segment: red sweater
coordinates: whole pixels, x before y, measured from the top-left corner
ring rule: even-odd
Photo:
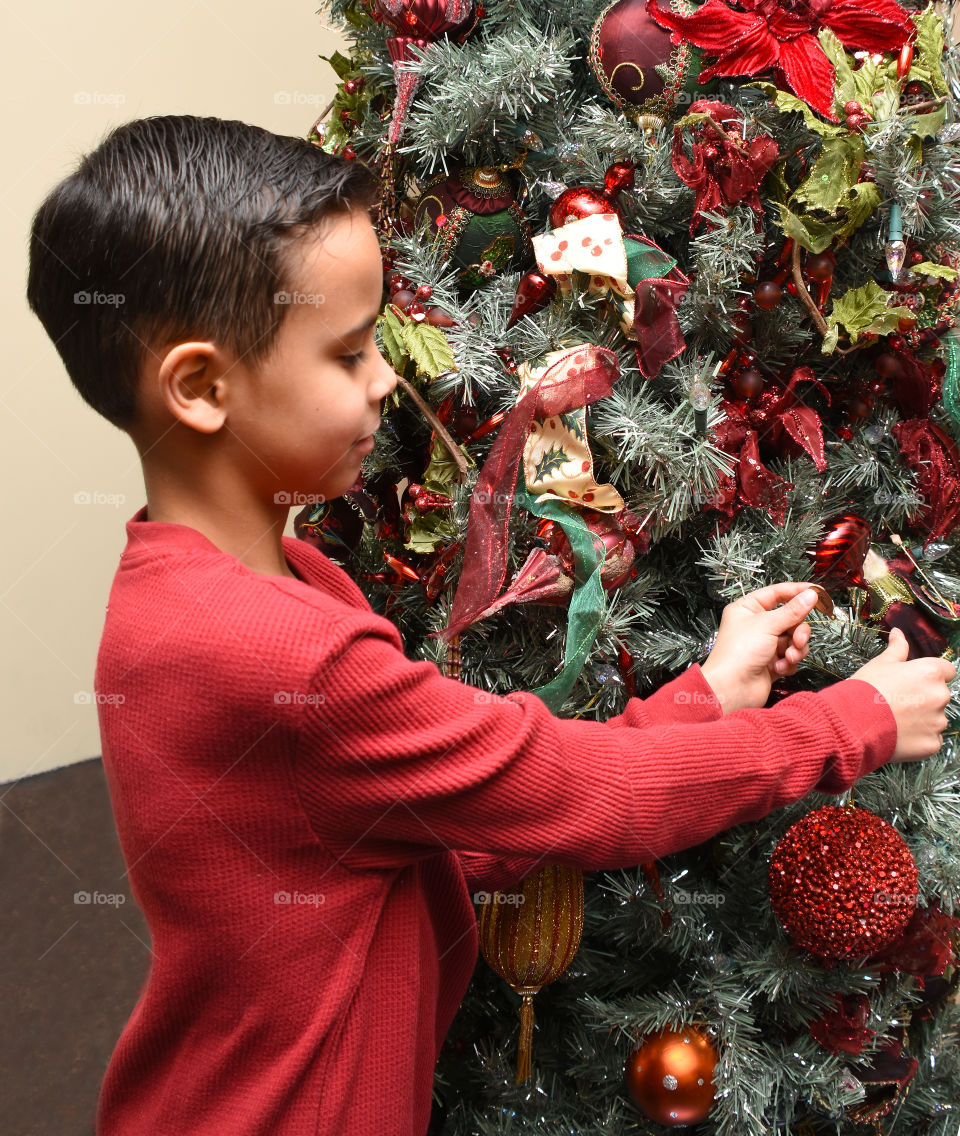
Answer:
[[[771,708],[722,715],[698,665],[606,723],[557,719],[530,693],[493,696],[444,676],[431,662],[408,660],[396,626],[376,614],[345,572],[307,543],[284,537],[284,555],[300,579],[255,573],[190,526],[145,521],[145,506],[126,525],[128,541],[113,582],[95,676],[105,772],[132,891],[150,926],[153,952],[150,973],[110,1061],[99,1100],[97,1133],[109,1136],[423,1136],[428,1124],[434,1063],[478,957],[473,888],[507,888],[542,859],[596,869],[630,866],[690,846],[736,823],[750,821],[817,788],[836,793],[892,756],[896,719],[871,684],[847,679],[820,693],[797,693]]]

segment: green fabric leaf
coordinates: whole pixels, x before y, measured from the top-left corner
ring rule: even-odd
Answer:
[[[634,288],[643,280],[665,277],[676,266],[677,261],[661,250],[652,248],[640,241],[625,236],[624,241],[628,270],[627,278],[630,287]]]
[[[909,268],[908,271],[919,276],[929,276],[951,280],[955,280],[958,274],[958,270],[946,265],[938,264],[931,262],[925,261]]]
[[[401,320],[395,313],[391,307],[387,305],[379,319],[379,328],[382,345],[394,370],[399,372],[403,371],[409,359],[409,355],[403,341],[403,325]]]
[[[839,325],[832,326],[824,338],[821,349],[823,354],[832,354],[838,345],[839,333]]]
[[[420,553],[429,553],[448,545],[458,537],[458,531],[450,509],[433,509],[416,516],[409,525],[404,547]],[[430,460],[421,482],[426,491],[453,496],[455,486],[460,483],[460,473],[446,446],[439,437],[434,437]],[[476,463],[463,445],[457,447],[465,457],[468,468],[476,468]]]
[[[884,76],[882,89],[873,96],[872,106],[874,118],[877,122],[886,121],[896,113],[899,107],[901,91],[901,84],[888,76]]]
[[[803,217],[792,212],[786,205],[777,203],[781,216],[780,225],[784,233],[804,248],[814,253],[820,253],[830,245],[836,235],[833,227],[808,215]]]
[[[424,321],[418,322],[410,320],[406,322],[401,329],[402,341],[409,355],[415,362],[418,373],[434,379],[445,371],[456,369],[452,350],[441,330]]]
[[[849,134],[844,136],[824,139],[821,152],[817,158],[807,178],[796,191],[795,199],[828,213],[835,213],[845,200],[859,176],[864,153],[864,145],[861,135]]]
[[[914,64],[907,79],[914,79],[914,69],[922,69],[926,74],[926,81],[937,95],[947,95],[949,90],[943,71],[942,60],[944,41],[943,21],[931,2],[921,13],[912,13],[912,18],[917,27]]]
[[[772,84],[764,82],[754,82],[743,85],[761,89],[771,100],[781,113],[801,113],[808,128],[821,136],[833,136],[847,133],[844,127],[826,122],[817,117],[807,103],[788,92],[778,89]]]
[[[838,238],[842,239],[849,236],[864,224],[867,219],[880,207],[881,195],[879,187],[874,182],[859,182],[851,187],[845,207],[847,218],[841,225],[837,232]]]
[[[921,138],[933,138],[944,124],[946,117],[946,105],[933,111],[911,117],[910,123],[913,134]]]
[[[898,306],[890,307],[887,302],[893,294],[884,290],[874,281],[869,281],[861,287],[850,289],[835,301],[826,322],[831,329],[843,327],[854,345],[862,334],[870,332],[880,335],[896,331],[901,318],[913,318],[909,308]],[[836,338],[833,338],[831,350],[836,346]]]
[[[334,51],[332,56],[319,55],[319,58],[323,59],[328,62],[339,78],[342,80],[346,78],[354,68],[353,62],[338,51]]]
[[[835,68],[835,102],[841,109],[845,102],[852,100],[862,101],[857,85],[856,74],[851,66],[840,40],[829,28],[824,27],[819,30],[818,36],[822,49]]]

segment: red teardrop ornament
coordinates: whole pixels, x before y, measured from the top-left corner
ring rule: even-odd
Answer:
[[[537,271],[531,271],[521,277],[507,327],[512,328],[523,315],[533,314],[547,305],[556,290],[556,281]]]

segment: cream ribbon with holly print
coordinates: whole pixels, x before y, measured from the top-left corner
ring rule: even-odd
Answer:
[[[586,427],[586,406],[541,420],[535,419],[531,422],[522,457],[525,481],[528,490],[538,503],[550,499],[586,506],[597,511],[616,513],[624,507],[624,501],[612,484],[599,485],[594,479],[592,455],[587,442]],[[527,362],[516,369],[521,385],[518,403],[552,366],[558,378],[565,372],[555,365],[566,357],[573,355],[579,348],[569,348],[547,354],[541,367],[533,367]],[[554,380],[544,379],[544,386],[550,385]]]

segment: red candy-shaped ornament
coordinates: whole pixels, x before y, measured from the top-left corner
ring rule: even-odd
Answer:
[[[633,187],[635,178],[633,162],[616,162],[606,170],[603,189],[581,186],[569,187],[558,196],[551,207],[549,217],[551,229],[557,229],[569,221],[581,219],[596,214],[619,213],[617,199],[622,192]]]

